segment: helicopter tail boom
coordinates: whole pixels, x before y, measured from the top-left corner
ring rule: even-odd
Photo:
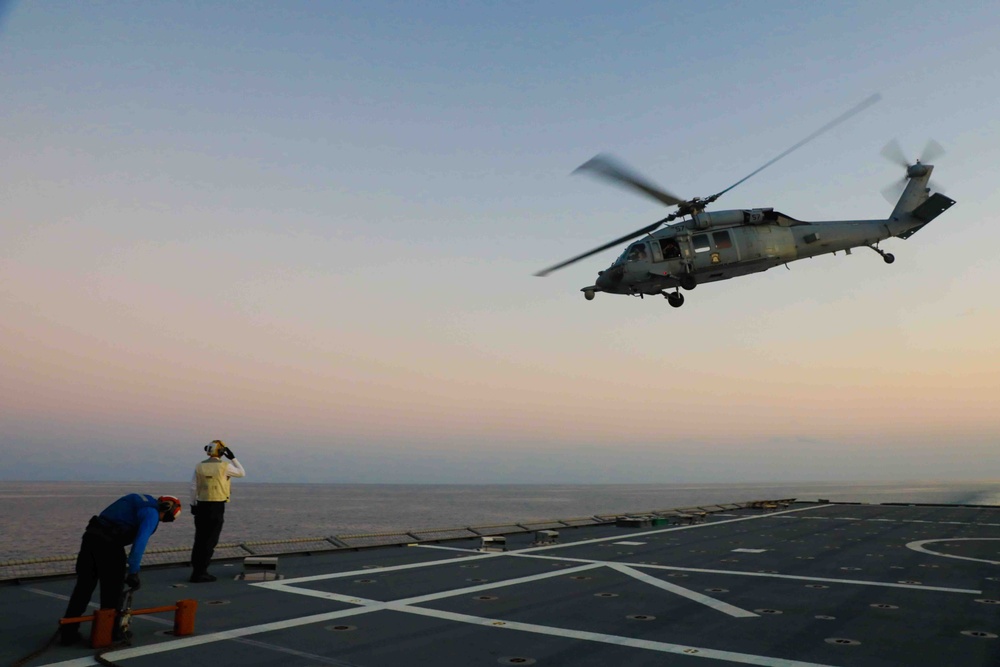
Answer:
[[[928,199],[928,182],[934,166],[917,164],[916,169],[912,167],[906,171],[908,180],[894,208],[890,218],[895,219],[910,213]]]

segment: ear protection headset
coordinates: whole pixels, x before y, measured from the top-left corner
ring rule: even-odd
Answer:
[[[162,522],[173,522],[181,512],[182,507],[178,498],[171,496],[162,496],[158,498],[158,510],[162,515]]]
[[[226,447],[225,443],[220,440],[213,440],[209,445],[204,446],[204,451],[210,456],[218,457],[221,456],[223,451]]]

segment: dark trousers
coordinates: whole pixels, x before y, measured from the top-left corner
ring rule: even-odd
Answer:
[[[204,502],[197,502],[197,513],[194,518],[196,531],[191,555],[192,575],[196,576],[206,573],[213,554],[219,540],[224,521],[225,502]]]
[[[72,593],[64,617],[77,617],[84,615],[95,588],[100,582],[100,608],[117,608],[121,597],[126,566],[126,557],[124,549],[119,543],[109,541],[97,535],[88,532],[84,534],[76,563],[77,582]],[[62,625],[62,633],[64,637],[72,636],[79,631],[79,624]]]

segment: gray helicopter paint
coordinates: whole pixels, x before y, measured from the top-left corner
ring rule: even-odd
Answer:
[[[682,276],[690,272],[699,285],[764,271],[797,260],[862,247],[875,247],[879,242],[892,237],[907,238],[950,207],[955,202],[939,194],[929,203],[928,181],[934,166],[919,164],[908,172],[909,180],[890,217],[885,219],[803,222],[769,209],[704,212],[651,234],[644,240],[632,243],[608,271],[622,265],[622,278],[614,285],[595,285],[582,288],[585,293],[603,291],[613,293],[639,295],[657,295],[678,287]],[[679,246],[680,256],[669,260],[661,251],[661,245],[671,239]],[[727,234],[731,243],[727,248],[718,246]],[[641,259],[632,250],[641,248]]]
[[[815,131],[730,186],[710,196],[685,199],[669,193],[608,154],[598,154],[578,169],[678,209],[664,218],[534,274],[541,277],[624,242],[645,237],[649,239],[633,244],[606,270],[598,272],[596,283],[581,289],[587,300],[592,300],[598,291],[631,295],[662,294],[674,308],[684,305],[684,297],[679,290],[668,294],[667,289],[694,289],[698,283],[712,282],[766,270],[795,260],[867,245],[890,264],[895,258],[878,247],[878,242],[891,237],[907,239],[956,203],[938,192],[930,197],[929,178],[934,167],[926,163],[944,151],[934,140],[928,143],[920,158],[911,164],[894,139],[880,153],[906,169],[903,179],[890,187],[904,186],[890,217],[883,220],[864,220],[803,222],[776,212],[772,208],[707,212],[706,207],[752,177],[880,100],[876,93]],[[677,242],[673,253],[666,252],[668,238]],[[665,244],[659,250],[655,243]]]

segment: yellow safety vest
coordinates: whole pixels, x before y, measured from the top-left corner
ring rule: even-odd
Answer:
[[[197,495],[197,501],[217,502],[221,501],[228,502],[230,497],[230,478],[227,474],[228,462],[217,458],[210,458],[196,465]]]

